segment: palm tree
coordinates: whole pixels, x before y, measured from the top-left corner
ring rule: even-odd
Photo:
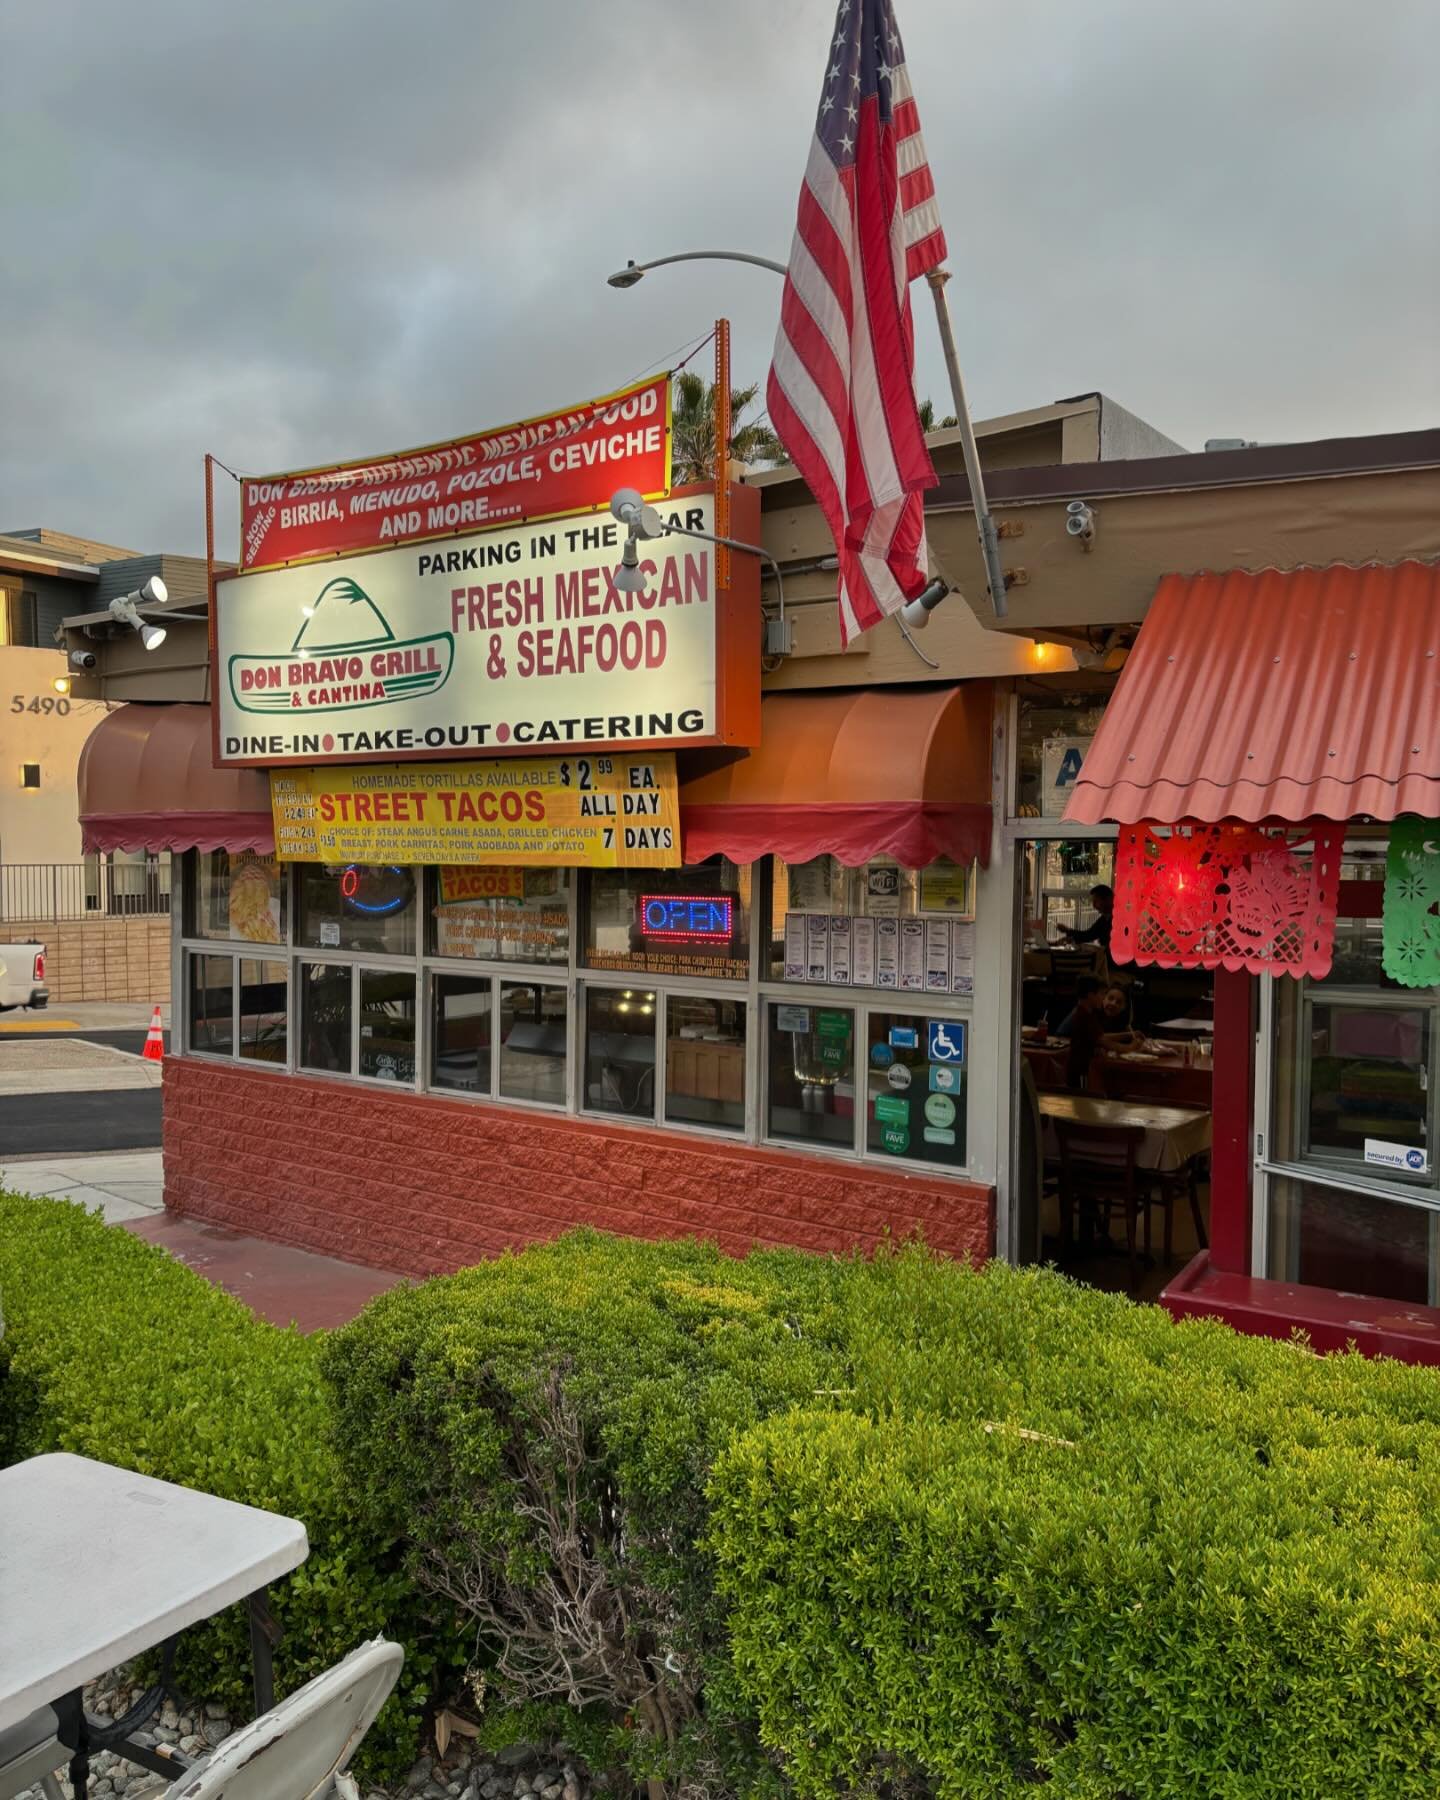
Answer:
[[[919,403],[918,410],[922,430],[927,434],[936,429],[933,400],[927,399]],[[958,418],[953,414],[949,414],[939,421],[939,429],[955,427],[958,423]]]
[[[672,479],[676,485],[714,480],[715,466],[714,387],[694,371],[682,371],[676,376],[672,420]],[[776,465],[789,460],[775,432],[759,419],[742,423],[742,416],[753,404],[759,391],[758,382],[731,391],[730,457],[746,464]]]

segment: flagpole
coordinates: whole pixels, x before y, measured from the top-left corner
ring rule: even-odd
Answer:
[[[1007,614],[1005,578],[1000,559],[998,535],[987,501],[977,448],[957,353],[945,289],[951,273],[940,267],[928,271],[925,277],[932,293],[958,428],[994,617],[1003,619]]]

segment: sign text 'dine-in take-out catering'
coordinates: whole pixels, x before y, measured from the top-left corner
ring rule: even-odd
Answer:
[[[724,721],[717,717],[717,610],[713,548],[703,540],[674,536],[644,544],[645,592],[622,592],[615,584],[624,530],[607,516],[535,528],[519,527],[333,562],[233,577],[216,585],[218,760],[257,765],[547,750],[590,745],[702,743],[724,739]],[[713,530],[713,498],[707,495],[671,502],[661,516],[703,531]]]
[[[481,880],[482,865],[497,864],[507,871],[540,866],[677,867],[681,864],[677,779],[674,752],[655,752],[311,769],[272,772],[271,797],[277,855],[283,860],[411,866],[439,865],[447,869],[448,900],[503,897]]]
[[[606,397],[499,429],[377,459],[241,481],[242,569],[260,569],[495,526],[554,518],[596,509],[619,487],[635,488],[647,499],[664,498],[670,487],[670,375],[665,372]]]

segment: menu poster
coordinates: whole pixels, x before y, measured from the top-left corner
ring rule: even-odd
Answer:
[[[946,919],[925,921],[925,987],[927,992],[949,993],[951,979],[951,922]]]
[[[898,918],[879,918],[874,925],[876,940],[875,987],[882,989],[896,989],[899,983]]]
[[[855,986],[868,987],[876,985],[876,920],[858,916],[852,922],[852,979]]]
[[[975,923],[957,920],[951,923],[951,990],[954,994],[968,996],[974,993]]]
[[[807,978],[810,982],[825,983],[829,976],[828,944],[830,920],[827,914],[806,914]]]
[[[900,986],[903,991],[925,991],[925,922],[916,918],[900,919]]]
[[[788,912],[785,917],[784,956],[784,979],[788,981],[802,981],[806,978],[807,960],[806,916],[799,912]]]
[[[852,978],[852,917],[844,915],[831,917],[829,935],[829,980],[832,984],[849,985]]]

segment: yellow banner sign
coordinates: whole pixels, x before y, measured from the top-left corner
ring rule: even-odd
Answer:
[[[673,751],[645,753],[272,770],[271,795],[277,855],[283,860],[462,867],[489,864],[510,866],[679,867],[681,863],[677,781]]]

